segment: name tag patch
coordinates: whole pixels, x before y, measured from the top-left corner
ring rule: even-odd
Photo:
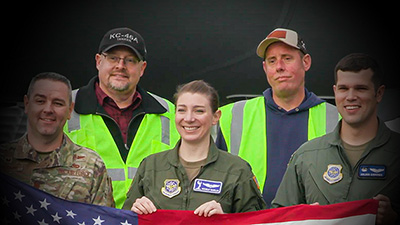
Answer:
[[[386,176],[386,166],[384,165],[360,165],[358,172],[358,177],[362,179],[384,179]]]
[[[220,194],[222,190],[222,187],[223,183],[219,181],[213,181],[201,179],[195,179],[194,185],[193,188],[194,191],[199,192],[215,194]]]

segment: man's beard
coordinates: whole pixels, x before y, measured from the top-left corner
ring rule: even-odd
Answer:
[[[129,89],[130,86],[129,83],[121,84],[122,83],[114,84],[113,82],[109,82],[108,84],[108,88],[109,88],[116,91],[123,92]]]

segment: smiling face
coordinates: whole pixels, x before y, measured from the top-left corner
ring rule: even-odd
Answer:
[[[69,120],[74,104],[69,102],[69,90],[67,85],[62,82],[46,79],[42,79],[36,81],[29,96],[24,96],[25,113],[27,114],[28,122],[28,138],[38,138],[53,139],[62,138],[63,134],[63,126],[68,118]]]
[[[221,114],[222,113],[218,110],[214,113],[211,108],[210,101],[206,95],[198,93],[185,92],[180,94],[176,101],[176,110],[175,121],[177,129],[181,136],[183,141],[199,143],[200,142],[209,140],[211,129],[212,126],[217,124]]]
[[[343,118],[344,123],[352,127],[359,127],[367,124],[371,121],[376,120],[377,114],[377,104],[382,100],[384,89],[383,85],[376,90],[372,81],[373,70],[367,69],[356,72],[337,70],[337,82],[333,87],[337,109]]]
[[[134,65],[128,65],[121,59],[137,59],[136,55],[127,47],[123,46],[119,46],[113,48],[104,54],[96,54],[96,66],[99,72],[99,83],[100,87],[107,95],[111,96],[119,94],[132,94],[136,91],[136,87],[147,65],[145,61],[141,61]],[[117,63],[112,62],[105,56],[121,58]]]

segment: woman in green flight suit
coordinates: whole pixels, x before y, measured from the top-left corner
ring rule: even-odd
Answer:
[[[173,149],[149,156],[142,161],[134,178],[123,207],[139,214],[147,214],[152,213],[159,209],[193,210],[196,215],[208,217],[215,214],[244,212],[265,209],[266,205],[261,195],[257,181],[248,163],[240,158],[218,149],[215,145],[211,135],[211,127],[217,124],[221,114],[218,108],[219,103],[217,91],[204,81],[196,80],[179,87],[175,96],[176,112],[175,121],[177,129],[182,138]]]

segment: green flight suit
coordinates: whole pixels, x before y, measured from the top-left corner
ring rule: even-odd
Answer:
[[[221,204],[222,208],[225,213],[231,213],[251,211],[265,209],[266,206],[259,189],[254,176],[248,163],[242,159],[229,153],[219,150],[211,140],[210,148],[206,163],[190,184],[184,168],[180,162],[178,154],[179,142],[174,149],[149,156],[143,160],[133,180],[132,185],[127,195],[127,199],[124,204],[123,209],[130,209],[136,199],[145,196],[149,198],[158,209],[187,210],[194,210],[202,204],[211,200],[215,200]]]
[[[379,125],[377,135],[369,144],[354,167],[353,169],[345,154],[339,133],[341,125],[341,120],[333,132],[305,143],[294,153],[288,165],[287,169],[274,200],[272,202],[272,207],[277,207],[294,205],[299,204],[309,204],[317,202],[321,205],[372,198],[380,193],[390,198],[393,209],[400,215],[400,195],[398,194],[400,189],[400,134],[394,132],[387,128],[383,122],[379,121]]]

